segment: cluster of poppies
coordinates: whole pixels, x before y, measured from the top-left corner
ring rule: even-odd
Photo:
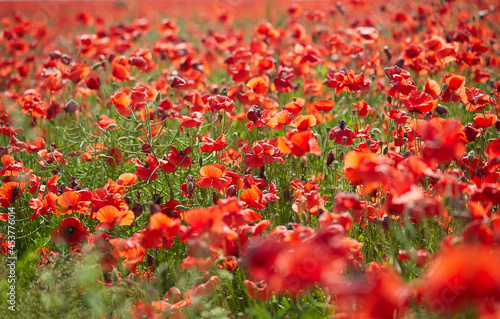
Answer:
[[[285,18],[241,25],[233,23],[235,13],[223,8],[205,20],[206,28],[196,21],[159,17],[153,12],[124,21],[107,20],[93,12],[78,12],[65,33],[19,12],[1,17],[0,43],[0,158],[0,205],[5,209],[1,215],[0,254],[7,254],[7,208],[15,206],[21,232],[35,229],[52,242],[36,250],[41,268],[64,255],[97,256],[103,288],[136,280],[153,285],[162,266],[173,261],[179,272],[190,270],[198,277],[160,291],[164,298],[157,300],[136,295],[130,313],[135,318],[184,318],[187,311],[201,312],[208,300],[215,299],[228,316],[257,302],[266,303],[300,299],[309,294],[317,302],[325,303],[324,317],[343,318],[407,318],[424,313],[449,316],[471,308],[479,319],[500,317],[500,215],[500,121],[500,42],[500,8],[496,1],[414,1],[402,7],[398,1],[349,0],[326,8],[288,3]],[[221,285],[221,270],[235,275],[231,286],[247,304],[238,307]],[[33,248],[28,244],[17,243],[18,250]],[[283,13],[278,4],[273,10]]]

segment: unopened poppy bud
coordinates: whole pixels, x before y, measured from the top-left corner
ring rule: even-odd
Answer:
[[[235,185],[230,185],[232,186],[229,186],[226,190],[225,194],[227,198],[232,197],[236,197],[237,195],[237,191]]]
[[[449,83],[444,83],[443,85],[443,89],[441,90],[446,91],[447,90],[449,85],[447,84]]]
[[[153,214],[161,212],[161,209],[159,205],[155,203],[150,203],[150,212],[152,216]]]
[[[388,151],[388,147],[386,147],[388,146],[384,147],[383,152],[384,155],[387,155]]]
[[[153,255],[149,254],[147,256],[147,267],[149,267],[153,266],[153,265],[155,258]]]
[[[212,192],[212,196],[213,204],[216,205],[217,205],[219,197],[217,193],[214,191]]]
[[[344,156],[345,156],[344,152],[340,152],[339,157],[339,161],[344,161]]]
[[[203,159],[200,155],[199,159],[199,163],[200,167],[203,167]]]
[[[469,162],[472,162],[476,156],[476,153],[472,150],[468,153],[467,158]]]
[[[144,209],[142,205],[138,203],[134,203],[132,209],[131,209],[134,214],[134,215],[136,218],[142,214]]]
[[[119,274],[117,268],[113,268],[111,275],[111,279],[114,284],[118,283],[119,279]]]
[[[328,153],[327,158],[327,165],[329,168],[335,159],[335,156],[333,150],[332,150]]]
[[[74,100],[70,100],[65,104],[64,109],[67,113],[76,113],[74,112],[78,111],[78,105]]]
[[[300,216],[300,220],[302,224],[307,224],[309,219],[308,212],[304,211],[302,211]]]
[[[366,140],[367,146],[370,147],[372,143],[372,140]]]
[[[190,183],[188,180],[187,186],[187,190],[188,194],[191,194],[194,190],[195,186],[194,182],[191,181]]]
[[[175,208],[177,210],[187,210],[187,208],[185,206],[181,205],[176,205]]]
[[[389,104],[392,103],[392,97],[391,96],[387,96],[387,101]]]

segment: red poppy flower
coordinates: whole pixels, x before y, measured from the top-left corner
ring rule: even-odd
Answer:
[[[365,77],[363,73],[356,74],[353,70],[342,69],[336,72],[327,74],[327,78],[328,82],[327,87],[335,89],[335,94],[339,94],[344,91],[350,92],[365,91],[369,91],[370,80],[365,80]]]
[[[500,293],[500,274],[498,271],[500,264],[498,258],[498,250],[489,247],[478,245],[459,245],[459,246],[447,248],[439,255],[428,269],[422,279],[423,291],[423,301],[430,309],[444,315],[450,316],[454,313],[458,313],[463,309],[470,309],[471,305],[478,305],[487,300],[498,300]]]
[[[198,127],[202,125],[204,121],[203,119],[203,115],[201,113],[197,112],[192,112],[194,113],[191,113],[187,116],[182,116],[175,118],[181,122],[180,127],[180,131],[183,131],[183,128],[187,128]]]
[[[8,182],[6,183],[0,187],[0,205],[3,207],[9,207],[20,197],[23,192],[25,188],[26,184],[25,182]]]
[[[217,95],[215,96],[211,96],[207,98],[207,102],[211,109],[214,114],[220,110],[223,110],[230,113],[234,110],[235,106],[234,101],[226,96]]]
[[[29,204],[30,208],[34,209],[34,213],[29,218],[35,221],[38,216],[43,215],[51,215],[56,207],[57,195],[51,192],[50,192],[44,196],[42,201],[40,197],[30,199]]]
[[[333,141],[337,144],[348,145],[352,145],[353,143],[353,139],[357,138],[356,137],[356,134],[345,125],[347,124],[344,120],[340,120],[342,121],[339,121],[339,126],[334,127],[331,131],[330,134],[330,140],[335,140]]]
[[[324,111],[328,112],[332,110],[335,105],[335,102],[328,100],[324,99],[322,100],[318,100],[313,103],[314,107],[319,111]]]
[[[97,124],[101,129],[111,129],[116,130],[117,128],[116,124],[116,120],[112,119],[105,115],[102,115],[99,120]]]
[[[83,243],[86,239],[89,233],[89,228],[84,226],[82,222],[78,218],[73,217],[63,219],[58,227],[54,228],[51,232],[51,236],[55,243],[61,244],[65,243],[71,247],[74,247]]]
[[[304,131],[300,132],[296,131],[288,131],[285,137],[282,136],[278,138],[278,147],[282,152],[287,153],[291,153],[298,157],[303,156],[307,153],[311,153],[317,155],[321,155],[321,150],[318,144],[313,132],[309,131]]]
[[[384,70],[385,74],[389,77],[391,87],[388,93],[391,97],[396,97],[400,94],[404,95],[408,95],[412,91],[417,89],[413,82],[410,78],[411,74],[407,71],[402,69],[396,65],[395,66],[386,68]]]
[[[281,158],[286,154],[277,147],[277,140],[275,137],[274,139],[259,141],[255,143],[252,148],[244,149],[245,155],[243,162],[249,167],[254,168],[258,168],[263,166],[274,162],[278,162],[285,165],[285,161]]]
[[[262,94],[266,93],[268,88],[268,82],[264,79],[260,77],[257,77],[252,79],[247,83],[247,87],[254,91],[255,93]]]
[[[438,83],[430,78],[428,78],[425,83],[423,91],[428,94],[429,94],[434,98],[432,99],[437,99],[441,96],[442,92],[440,87]]]
[[[178,232],[181,224],[180,219],[168,217],[166,214],[160,212],[154,214],[150,217],[149,224],[148,228],[147,228],[141,232],[142,236],[142,244],[145,249],[149,249],[158,248],[165,249],[172,248],[174,239]]]
[[[361,101],[352,104],[354,108],[358,110],[358,114],[360,117],[364,117],[371,113],[373,113],[373,111],[370,105],[369,106],[365,100],[361,100]]]
[[[270,299],[273,295],[270,290],[268,285],[266,281],[263,280],[258,282],[254,282],[249,280],[245,280],[243,283],[246,287],[249,295],[253,298],[262,301]]]
[[[429,112],[433,110],[437,107],[438,101],[431,96],[431,95],[421,91],[415,90],[410,92],[409,96],[403,96],[400,98],[402,103],[405,105],[409,112],[417,112],[423,114]]]
[[[107,205],[100,208],[96,215],[96,219],[100,221],[100,224],[96,225],[96,229],[101,230],[108,230],[114,227],[115,223],[121,226],[127,226],[131,225],[134,219],[134,213],[129,210],[120,210],[112,205]]]
[[[200,173],[201,177],[196,180],[198,187],[203,188],[207,188],[211,186],[217,190],[221,190],[225,188],[230,185],[231,181],[230,177],[226,177],[226,166],[222,164],[211,164],[201,168]]]
[[[131,238],[127,239],[118,238],[110,239],[109,242],[114,248],[112,253],[112,257],[117,259],[120,258],[125,258],[122,263],[125,268],[131,272],[135,271],[137,266],[141,263],[145,256],[145,250],[140,243],[141,236],[143,235],[136,233]]]
[[[476,127],[490,127],[494,126],[497,122],[497,117],[495,114],[489,113],[481,114],[483,113],[476,113],[473,120]]]
[[[132,160],[134,164],[137,168],[137,169],[135,173],[140,180],[154,180],[158,178],[158,168],[159,164],[156,158],[152,155],[148,155],[145,159],[143,165],[140,160],[136,158]]]
[[[200,148],[200,152],[204,153],[205,152],[209,152],[220,151],[224,149],[228,144],[226,140],[225,134],[221,134],[215,141],[211,138],[206,135],[205,134],[202,138],[203,145]]]
[[[303,108],[303,104],[297,103],[299,102],[293,101],[295,102],[291,102],[283,106],[283,110],[285,110],[293,114],[297,114],[300,113]]]
[[[111,101],[115,106],[119,114],[123,116],[127,116],[131,114],[132,113],[130,107],[129,107],[132,101],[128,95],[124,92],[123,91],[119,91],[114,93],[111,97]]]
[[[191,146],[189,146],[185,149],[180,151],[178,151],[176,147],[172,146],[170,146],[171,151],[170,151],[167,156],[169,164],[170,163],[175,167],[188,167],[192,165],[193,165],[193,161],[191,157],[187,155],[191,154]]]
[[[67,191],[61,195],[57,199],[57,204],[54,214],[58,216],[75,212],[82,214],[86,212],[90,205],[90,201],[85,198],[80,193],[73,191]],[[87,190],[90,193],[91,192]]]
[[[466,105],[466,110],[472,112],[477,112],[481,111],[485,109],[488,103],[493,104],[490,98],[482,89],[474,88],[468,88],[464,87],[459,94],[461,102]]]
[[[290,126],[291,126],[295,127],[298,131],[302,131],[307,130],[311,127],[316,125],[317,121],[316,119],[317,118],[312,115],[297,115],[295,119],[290,122]]]

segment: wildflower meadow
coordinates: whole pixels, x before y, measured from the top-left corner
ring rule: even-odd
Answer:
[[[346,0],[342,1],[228,0],[145,1],[131,0],[90,1],[49,0],[45,1],[0,1],[0,318],[171,318],[328,318],[335,319],[500,318],[500,48],[500,2],[493,0]]]

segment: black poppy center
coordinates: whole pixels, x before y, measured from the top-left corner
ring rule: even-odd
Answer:
[[[74,226],[70,226],[66,228],[65,233],[66,233],[66,237],[68,237],[72,236],[75,232],[75,228]]]

